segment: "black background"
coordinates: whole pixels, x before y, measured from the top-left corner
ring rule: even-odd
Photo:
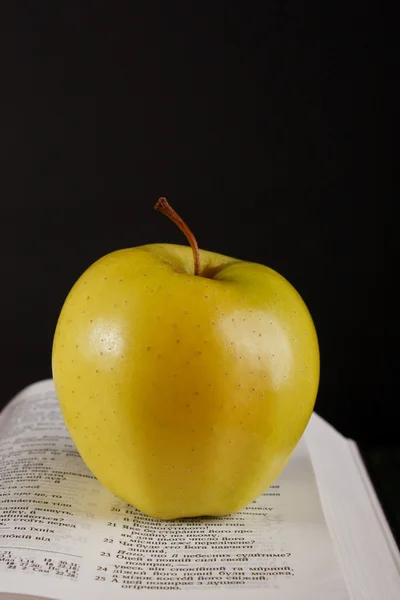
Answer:
[[[152,208],[159,195],[165,195],[192,227],[201,247],[243,259],[265,263],[286,276],[305,299],[316,324],[321,348],[321,380],[316,410],[345,434],[369,442],[396,438],[394,360],[389,350],[395,334],[386,317],[390,310],[393,275],[394,224],[388,188],[388,152],[385,123],[386,110],[380,98],[380,39],[383,29],[382,16],[374,5],[355,4],[335,13],[299,2],[240,3],[179,1],[123,4],[42,2],[2,3],[1,35],[0,224],[1,281],[0,306],[2,359],[1,404],[28,383],[50,376],[52,335],[63,300],[76,279],[94,260],[114,249],[159,241],[185,243],[181,233]]]

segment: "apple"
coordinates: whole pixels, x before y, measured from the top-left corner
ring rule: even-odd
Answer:
[[[280,474],[301,437],[312,413],[318,391],[320,360],[316,330],[308,309],[299,294],[285,278],[269,267],[199,249],[193,234],[163,197],[154,207],[174,221],[186,235],[191,247],[158,243],[118,250],[99,259],[82,274],[67,296],[56,325],[52,353],[52,372],[61,410],[70,435],[88,468],[107,489],[144,513],[158,519],[172,519],[204,515],[221,516],[237,511],[268,489]]]

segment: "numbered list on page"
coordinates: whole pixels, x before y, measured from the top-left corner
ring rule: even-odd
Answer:
[[[101,598],[113,595],[128,597],[127,592],[167,591],[179,593],[184,590],[263,590],[264,597],[285,597],[285,591],[307,589],[329,580],[337,586],[342,585],[322,511],[310,460],[304,444],[300,443],[283,474],[262,496],[238,513],[222,518],[200,518],[171,521],[156,521],[112,495],[94,478],[81,459],[64,425],[53,387],[48,383],[32,386],[9,405],[0,420],[0,591],[36,594],[63,599],[84,597],[89,593]]]

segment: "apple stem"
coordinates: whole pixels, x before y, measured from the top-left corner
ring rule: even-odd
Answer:
[[[201,271],[200,266],[200,251],[195,237],[189,228],[183,220],[170,205],[165,197],[160,197],[154,207],[157,210],[170,219],[185,235],[193,251],[194,263],[194,274],[199,276]]]

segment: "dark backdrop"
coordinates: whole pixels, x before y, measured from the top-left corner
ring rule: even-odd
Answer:
[[[151,209],[158,196],[165,195],[191,226],[203,248],[270,265],[290,280],[307,302],[318,330],[321,352],[321,381],[316,410],[344,433],[363,440],[385,440],[398,434],[392,400],[395,396],[394,362],[388,350],[394,330],[385,323],[391,289],[393,225],[385,171],[383,108],[378,97],[380,15],[375,9],[349,2],[345,10],[323,14],[300,2],[260,2],[264,12],[246,2],[132,2],[135,8],[117,9],[112,3],[74,4],[59,2],[2,3],[1,35],[0,224],[1,279],[0,307],[2,358],[1,405],[26,384],[51,375],[50,364],[52,335],[63,300],[76,279],[94,260],[114,249],[158,241],[184,243],[181,232]]]

